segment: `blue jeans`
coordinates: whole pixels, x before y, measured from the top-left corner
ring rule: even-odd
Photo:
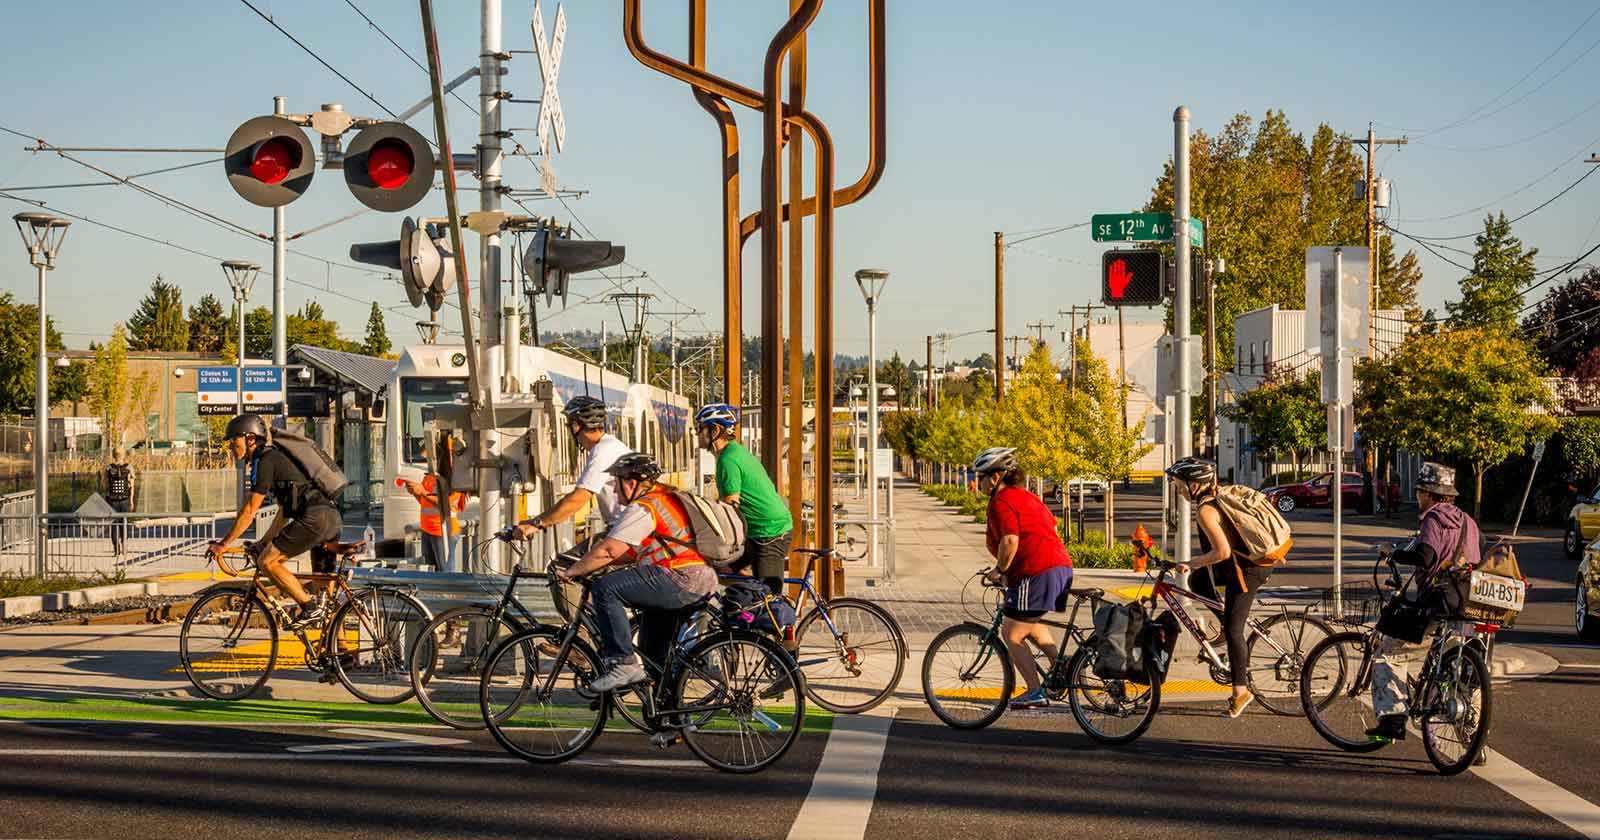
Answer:
[[[640,610],[640,628],[641,644],[654,659],[661,660],[676,624],[676,611],[702,601],[705,596],[686,591],[661,567],[648,564],[603,576],[592,587],[592,600],[600,636],[601,657],[607,661],[631,658],[636,654],[626,608],[630,606]]]
[[[434,566],[436,571],[447,572],[458,572],[462,570],[461,546],[459,536],[450,538],[450,552],[446,552],[446,537],[432,535],[424,533],[422,536],[423,562]],[[452,557],[454,562],[449,562]]]

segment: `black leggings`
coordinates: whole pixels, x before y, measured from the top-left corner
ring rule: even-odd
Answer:
[[[1246,623],[1258,591],[1271,574],[1271,568],[1244,563],[1236,565],[1233,560],[1213,567],[1215,579],[1223,584],[1222,601],[1224,605],[1223,619],[1233,686],[1248,686],[1248,629]],[[1238,568],[1241,572],[1248,589],[1241,588]]]

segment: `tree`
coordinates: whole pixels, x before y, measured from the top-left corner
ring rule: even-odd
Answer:
[[[271,309],[259,305],[245,314],[245,328],[246,358],[268,358],[272,353],[273,321]],[[231,329],[221,351],[227,361],[236,361],[238,356],[237,347],[237,339]],[[237,305],[233,310],[233,319],[237,319]]]
[[[150,292],[141,301],[138,308],[127,323],[129,350],[183,351],[189,348],[189,323],[185,320],[181,290],[157,275],[150,288]]]
[[[1313,370],[1303,377],[1292,372],[1282,373],[1271,370],[1261,385],[1241,394],[1233,404],[1219,409],[1222,415],[1248,427],[1250,438],[1257,451],[1269,461],[1276,461],[1279,455],[1288,454],[1292,460],[1296,476],[1300,474],[1302,458],[1323,447],[1326,434],[1326,415],[1321,399],[1320,371]]]
[[[917,378],[913,376],[897,352],[888,360],[878,364],[877,380],[880,386],[888,385],[894,388],[896,401],[902,406],[912,404],[919,390],[917,383]]]
[[[32,412],[35,400],[38,335],[38,310],[36,304],[24,304],[16,301],[11,293],[0,293],[0,413]],[[78,398],[81,394],[74,376],[52,367],[49,378],[51,403]],[[63,340],[52,319],[47,319],[47,350],[58,351],[64,349]]]
[[[196,305],[190,307],[188,311],[189,334],[188,349],[194,352],[213,353],[220,352],[228,340],[234,322],[215,296],[208,293],[202,297]]]
[[[1476,237],[1472,271],[1460,281],[1461,301],[1446,303],[1451,329],[1481,328],[1502,333],[1510,333],[1516,329],[1516,316],[1523,304],[1523,290],[1532,284],[1535,276],[1534,257],[1538,251],[1524,247],[1520,239],[1512,235],[1510,223],[1502,213],[1485,217],[1483,233]]]
[[[385,356],[391,351],[392,344],[387,334],[383,314],[378,302],[374,301],[371,308],[363,348],[363,352],[371,356]]]
[[[1600,418],[1590,416],[1563,418],[1559,424],[1562,456],[1572,468],[1580,473],[1580,478],[1591,479],[1600,471]]]
[[[1190,215],[1206,223],[1206,255],[1225,258],[1229,270],[1217,278],[1215,299],[1219,364],[1224,369],[1233,365],[1233,323],[1237,314],[1271,304],[1297,310],[1304,305],[1304,249],[1311,246],[1365,242],[1365,207],[1353,189],[1365,169],[1348,136],[1337,134],[1327,125],[1319,125],[1309,141],[1294,132],[1283,112],[1268,110],[1258,127],[1248,114],[1237,114],[1215,135],[1197,130],[1190,142]],[[1171,211],[1173,206],[1171,161],[1154,183],[1145,211]]]
[[[1408,250],[1397,262],[1391,236],[1378,236],[1378,268],[1379,298],[1378,305],[1380,309],[1401,309],[1409,323],[1415,323],[1422,319],[1422,312],[1418,300],[1418,288],[1422,278],[1422,272],[1414,250]]]
[[[1595,351],[1600,350],[1600,333],[1590,328],[1600,321],[1600,269],[1592,268],[1552,289],[1522,322],[1523,332],[1528,335],[1545,361],[1564,375],[1590,380],[1593,373],[1600,373],[1600,366],[1591,362],[1600,360]]]
[[[1552,396],[1540,380],[1544,367],[1527,342],[1496,330],[1468,329],[1442,332],[1434,336],[1412,335],[1391,355],[1385,379],[1378,383],[1384,398],[1380,421],[1387,425],[1382,434],[1407,449],[1429,457],[1454,458],[1469,465],[1475,474],[1474,513],[1480,508],[1484,473],[1534,442],[1548,438],[1555,427]]]
[[[985,352],[973,359],[968,360],[967,366],[978,369],[993,371],[995,367],[995,361],[992,354]]]
[[[1113,377],[1106,361],[1095,355],[1087,341],[1079,338],[1076,353],[1079,372],[1077,387],[1072,393],[1071,423],[1079,430],[1082,437],[1080,456],[1087,472],[1108,481],[1104,505],[1106,546],[1110,548],[1114,540],[1114,482],[1128,479],[1135,463],[1154,448],[1154,444],[1142,443],[1144,415],[1133,422],[1125,422],[1125,397],[1122,387]]]
[[[289,314],[286,320],[287,342],[290,346],[298,344],[350,352],[361,352],[362,346],[344,339],[340,336],[337,324],[326,319],[322,308],[316,300],[312,299],[305,304],[299,313]]]
[[[147,436],[146,416],[154,399],[156,384],[149,373],[130,378],[127,368],[128,337],[123,325],[116,325],[110,338],[104,347],[97,349],[88,371],[88,400],[91,408],[101,419],[104,439],[108,448],[125,444],[131,430]]]
[[[1047,478],[1064,487],[1068,479],[1084,474],[1088,469],[1083,457],[1085,446],[1080,426],[1072,421],[1074,413],[1071,402],[1074,398],[1063,383],[1047,348],[1037,344],[1026,359],[1016,379],[1006,393],[992,427],[1003,445],[1015,446],[1020,464],[1026,472]]]

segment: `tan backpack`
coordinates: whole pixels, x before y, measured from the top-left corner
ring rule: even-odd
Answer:
[[[1286,562],[1288,552],[1292,546],[1291,531],[1288,524],[1265,494],[1243,485],[1225,485],[1217,487],[1215,496],[1219,509],[1233,526],[1244,545],[1232,547],[1249,562],[1256,565],[1269,566]]]

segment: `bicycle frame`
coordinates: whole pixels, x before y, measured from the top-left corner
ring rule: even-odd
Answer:
[[[1178,586],[1167,579],[1168,568],[1163,567],[1154,584],[1149,599],[1152,611],[1158,597],[1178,619],[1187,632],[1197,640],[1208,663],[1219,669],[1225,668],[1225,664],[1210,642],[1199,623],[1181,604],[1180,598],[1191,600],[1205,607],[1220,617],[1225,609],[1225,605],[1219,601]],[[1288,652],[1269,635],[1261,632],[1261,623],[1252,616],[1245,620],[1251,635],[1257,635],[1281,657]]]

